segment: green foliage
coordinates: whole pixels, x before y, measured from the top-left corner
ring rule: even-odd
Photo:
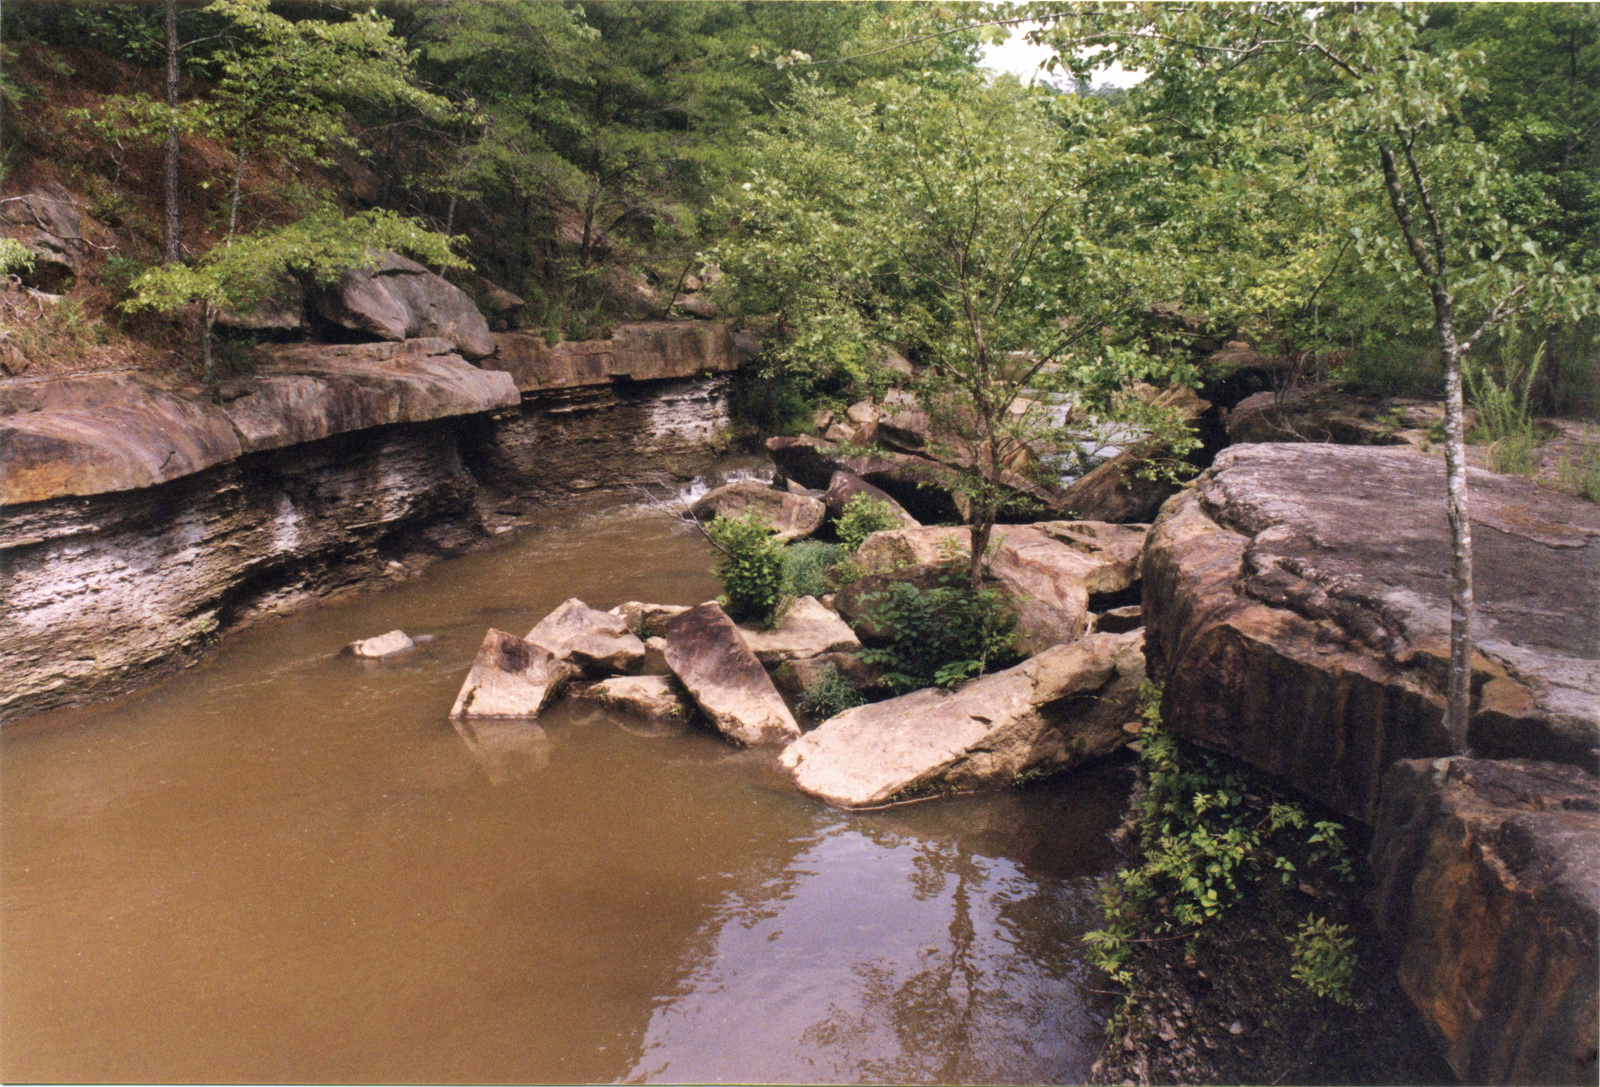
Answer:
[[[864,704],[866,700],[840,673],[837,668],[831,666],[824,669],[819,678],[804,690],[798,704],[800,711],[815,720],[826,720],[848,709]]]
[[[733,416],[756,428],[764,435],[790,435],[806,433],[811,430],[816,416],[816,405],[811,388],[787,373],[770,371],[760,367],[748,366],[736,373],[729,411]]]
[[[900,527],[900,521],[890,504],[870,494],[862,493],[851,498],[846,504],[835,525],[835,531],[843,547],[852,553],[858,550],[868,537],[875,532]]]
[[[784,558],[784,544],[773,537],[770,521],[752,510],[739,518],[716,517],[705,529],[706,537],[721,554],[716,568],[724,586],[726,611],[736,621],[772,622],[781,598]]]
[[[1346,926],[1311,914],[1290,940],[1291,976],[1316,996],[1346,1005],[1354,1005],[1351,989],[1356,963],[1353,951],[1355,938],[1348,934]]]
[[[896,694],[931,686],[954,687],[994,666],[1009,663],[1015,656],[1015,614],[1000,592],[990,587],[973,592],[957,568],[947,566],[944,583],[928,590],[907,582],[896,582],[887,590],[864,598],[866,617],[874,627],[888,632],[889,644],[861,652],[862,661],[883,668],[881,683]]]
[[[26,275],[33,270],[35,263],[34,254],[20,242],[10,238],[0,238],[0,275]]]
[[[841,546],[822,541],[809,539],[795,542],[784,548],[782,554],[781,595],[783,599],[792,600],[804,596],[820,597],[830,591],[829,574],[843,554]]]
[[[1535,422],[1530,407],[1530,395],[1543,359],[1543,344],[1538,347],[1530,360],[1518,351],[1514,339],[1507,339],[1502,346],[1504,381],[1502,385],[1487,363],[1470,360],[1462,367],[1468,399],[1477,412],[1477,426],[1467,439],[1489,444],[1489,466],[1492,471],[1528,475],[1533,473],[1533,454],[1538,441]]]
[[[1216,759],[1186,751],[1160,726],[1160,687],[1148,681],[1141,690],[1144,722],[1140,738],[1141,792],[1135,804],[1135,826],[1141,857],[1139,865],[1121,870],[1101,890],[1106,927],[1085,935],[1090,961],[1124,984],[1129,983],[1128,960],[1137,941],[1155,936],[1190,938],[1257,885],[1275,876],[1283,886],[1310,875],[1351,879],[1351,860],[1338,823],[1313,819],[1302,807],[1275,795],[1268,786],[1222,766]],[[1306,952],[1324,982],[1335,977],[1329,946],[1324,940]]]

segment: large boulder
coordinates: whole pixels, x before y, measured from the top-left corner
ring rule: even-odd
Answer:
[[[82,209],[88,203],[56,182],[48,182],[26,193],[0,201],[0,220],[5,234],[18,240],[33,256],[33,268],[23,276],[25,284],[43,291],[61,293],[70,289],[84,269],[86,258],[93,245],[85,235],[85,227],[100,228]]]
[[[859,649],[862,645],[851,627],[835,613],[810,596],[802,596],[789,606],[772,629],[741,627],[741,634],[747,646],[763,664],[769,666],[788,660],[815,657],[823,653]]]
[[[487,634],[450,712],[450,717],[536,717],[552,697],[572,679],[577,669],[542,646],[492,628]]]
[[[632,671],[640,665],[645,655],[645,645],[633,632],[624,618],[612,612],[600,612],[576,598],[569,598],[538,623],[527,635],[526,640],[541,645],[558,658],[568,661],[585,670],[617,673]]]
[[[781,474],[808,488],[827,489],[835,472],[845,470],[884,491],[915,518],[923,522],[961,521],[963,510],[957,473],[951,468],[925,457],[883,450],[873,453],[850,456],[836,444],[806,435],[768,438],[766,446]]]
[[[1600,976],[1600,783],[1575,767],[1534,762],[1457,759],[1398,761],[1386,778],[1371,860],[1375,878],[1372,905],[1376,923],[1399,951],[1399,979],[1462,1083],[1597,1083],[1597,980]]]
[[[790,742],[801,734],[797,723],[759,661],[743,640],[739,630],[718,605],[709,601],[680,614],[667,625],[666,661],[694,701],[717,730],[737,743],[749,746]]]
[[[1445,515],[1443,463],[1403,448],[1273,444],[1231,447],[1189,489],[1168,503],[1150,532],[1143,561],[1143,601],[1152,675],[1165,683],[1163,718],[1176,734],[1250,762],[1350,816],[1371,823],[1376,817],[1383,773],[1396,759],[1451,755],[1442,721],[1449,646],[1450,533]],[[1600,508],[1522,479],[1469,470],[1476,563],[1476,691],[1468,742],[1480,756],[1530,758],[1600,769]]]
[[[1144,677],[1140,634],[1094,635],[1067,646],[1055,647],[1008,670],[974,680],[958,691],[927,689],[839,713],[785,749],[780,760],[802,790],[839,807],[863,808],[945,791],[966,791],[1009,784],[1026,772],[1061,770],[1112,752],[1129,740],[1132,723],[1138,719],[1137,690]]]
[[[765,518],[779,539],[792,540],[809,536],[820,526],[828,510],[822,500],[774,488],[757,480],[745,479],[732,482],[712,489],[692,504],[691,513],[702,521],[716,517],[734,518],[753,512]]]
[[[920,528],[919,522],[885,491],[876,487],[850,472],[841,470],[833,472],[822,499],[831,515],[839,517],[852,500],[863,494],[878,501],[886,503],[903,528]]]
[[[666,605],[635,601],[627,601],[611,609],[611,613],[622,618],[629,629],[646,638],[663,636],[670,620],[689,609],[682,605]]]
[[[348,269],[333,285],[312,289],[309,300],[313,311],[321,318],[341,328],[388,341],[433,337],[448,339],[467,359],[477,359],[494,353],[496,345],[485,319],[467,294],[420,264],[391,252],[379,254],[373,267]]]

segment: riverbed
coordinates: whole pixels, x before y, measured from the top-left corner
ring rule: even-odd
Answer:
[[[262,624],[227,639],[201,664],[158,686],[102,704],[39,715],[0,732],[0,1077],[7,1081],[1082,1082],[1098,1049],[1107,1004],[1081,956],[1080,935],[1097,924],[1095,884],[1117,861],[1108,837],[1127,800],[1128,770],[1112,766],[1007,792],[856,814],[834,811],[792,790],[767,753],[739,750],[700,728],[662,735],[596,709],[569,706],[495,737],[458,733],[446,715],[487,627],[522,634],[569,595],[604,609],[631,598],[690,604],[716,595],[707,549],[692,530],[654,509],[630,507],[552,519],[495,548],[439,565],[414,581]],[[394,662],[364,663],[337,654],[344,643],[397,628],[432,639]]]

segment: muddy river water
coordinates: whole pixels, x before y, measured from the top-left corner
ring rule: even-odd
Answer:
[[[446,714],[487,627],[522,633],[568,595],[605,609],[629,598],[693,604],[716,593],[703,543],[675,520],[645,509],[566,516],[509,544],[436,567],[413,582],[260,625],[228,640],[202,664],[163,684],[105,704],[41,715],[0,734],[0,1077],[7,1081],[1074,1082],[1088,1073],[1106,1006],[1081,958],[1080,935],[1095,924],[1095,881],[1116,862],[1107,836],[1127,795],[1126,770],[1105,768],[1013,792],[847,815],[794,792],[764,754],[739,751],[704,731],[654,736],[596,711],[558,710],[523,735],[516,759],[490,759],[459,736]],[[435,639],[398,661],[375,666],[335,655],[343,643],[396,628]]]

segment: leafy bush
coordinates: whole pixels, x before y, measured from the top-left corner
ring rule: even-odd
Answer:
[[[868,536],[877,531],[898,528],[901,523],[890,504],[867,493],[860,493],[850,499],[837,521],[835,529],[842,545],[852,553],[859,549]]]
[[[802,540],[784,548],[782,556],[781,596],[785,599],[796,599],[803,596],[821,597],[830,590],[828,575],[842,556],[843,550],[840,546],[816,540]]]
[[[1014,657],[1015,616],[1000,592],[987,588],[974,594],[957,569],[950,567],[942,585],[927,590],[908,582],[896,582],[890,589],[864,598],[866,617],[876,627],[889,632],[889,645],[862,651],[862,661],[884,668],[881,683],[896,694],[934,685],[950,688]]]
[[[1354,1004],[1351,989],[1356,963],[1353,955],[1354,937],[1349,935],[1346,926],[1312,915],[1307,918],[1291,941],[1292,976],[1315,995],[1348,1005]]]
[[[826,720],[848,709],[864,704],[866,700],[840,673],[836,667],[827,667],[817,680],[805,688],[797,706],[802,713],[817,720]]]
[[[1508,339],[1503,348],[1504,385],[1498,382],[1490,366],[1469,361],[1461,369],[1469,398],[1477,413],[1477,426],[1469,438],[1489,444],[1489,467],[1494,471],[1531,476],[1534,465],[1533,454],[1538,438],[1530,404],[1530,396],[1543,359],[1544,345],[1540,344],[1530,361],[1518,356],[1514,339]]]
[[[26,246],[12,238],[0,238],[0,275],[26,275],[32,271],[35,263],[34,255]]]
[[[737,518],[716,517],[705,529],[706,536],[721,555],[716,567],[725,590],[724,605],[735,622],[748,620],[771,622],[781,597],[784,546],[773,537],[770,522],[754,511]]]

